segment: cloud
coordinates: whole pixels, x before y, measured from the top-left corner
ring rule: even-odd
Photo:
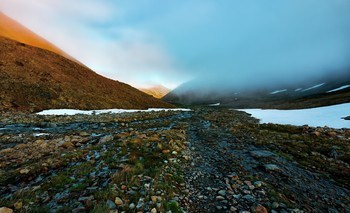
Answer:
[[[201,82],[210,81],[215,82],[219,85],[226,81],[233,84],[243,84],[247,82],[264,83],[298,81],[348,69],[350,65],[350,0],[271,0],[263,2],[259,0],[222,0],[218,1],[204,0],[187,0],[169,1],[151,0],[117,1],[103,0],[99,1],[87,0],[68,1],[42,0],[31,1],[21,0],[3,0],[1,10],[20,21],[33,30],[56,44],[71,55],[105,76],[137,85],[160,83],[175,86],[182,82],[191,78],[202,78]]]
[[[138,87],[145,87],[157,84],[164,84],[172,88],[183,82],[186,77],[175,65],[171,55],[163,48],[162,44],[157,41],[156,36],[144,29],[138,29],[122,22],[126,13],[117,4],[107,0],[102,1],[84,0],[77,0],[73,1],[65,0],[58,1],[52,0],[39,0],[35,1],[17,0],[4,0],[1,6],[1,10],[29,28],[58,46],[66,52],[85,64],[97,72],[107,77],[128,83]]]

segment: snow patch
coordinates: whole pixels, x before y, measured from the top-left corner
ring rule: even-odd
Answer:
[[[33,136],[36,137],[42,136],[49,135],[48,133],[34,133]]]
[[[190,109],[178,108],[169,109],[165,108],[150,108],[146,110],[130,109],[114,109],[94,110],[86,110],[66,109],[56,109],[46,110],[36,113],[39,115],[70,115],[83,114],[88,115],[106,113],[123,113],[142,112],[150,112],[169,111],[191,111]]]
[[[326,92],[329,93],[339,91],[347,88],[350,87],[350,85],[345,85],[343,86],[342,86],[338,88],[331,90],[330,90]]]
[[[326,126],[334,128],[350,128],[350,121],[342,119],[342,118],[350,115],[350,103],[342,104],[324,107],[313,108],[309,109],[295,110],[274,110],[252,109],[240,109],[238,110],[246,112],[259,119],[261,123],[267,123],[286,124],[302,126],[303,125],[307,125],[315,127],[320,126]]]
[[[277,90],[273,92],[269,93],[273,95],[275,94],[282,93],[287,91],[287,89],[282,89],[284,90]]]
[[[220,106],[221,103],[216,103],[215,104],[211,104],[208,106]]]
[[[324,85],[326,83],[320,83],[322,84],[318,84],[316,85],[303,90],[301,91],[303,92],[307,91],[320,87]]]

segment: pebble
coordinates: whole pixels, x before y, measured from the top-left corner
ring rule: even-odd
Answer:
[[[117,197],[116,197],[114,202],[115,202],[116,205],[119,206],[123,205],[123,202],[121,198]]]
[[[226,191],[224,190],[220,190],[218,193],[219,195],[224,196],[226,195]]]
[[[14,204],[14,208],[17,210],[21,209],[23,206],[23,205],[22,201],[19,201]]]
[[[157,213],[157,209],[156,208],[152,208],[151,213]]]
[[[111,200],[107,200],[106,205],[107,205],[109,209],[115,210],[117,208],[116,204],[112,201]]]
[[[132,203],[129,205],[129,209],[133,209],[137,206],[133,203]]]

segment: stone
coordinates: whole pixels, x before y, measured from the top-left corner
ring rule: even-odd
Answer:
[[[166,154],[170,153],[170,150],[162,150],[163,155],[164,154]]]
[[[152,208],[151,213],[157,213],[157,209],[156,208]]]
[[[129,206],[129,210],[130,208],[131,210],[135,208],[137,206],[133,203],[132,202]]]
[[[1,207],[0,209],[0,213],[11,213],[14,211],[12,209],[5,207]]]
[[[157,196],[151,196],[151,199],[153,203],[156,203],[157,201]]]
[[[90,134],[86,132],[80,132],[79,135],[82,136],[89,136]]]
[[[254,203],[255,202],[255,198],[253,196],[249,195],[246,195],[242,197],[242,198],[251,203]]]
[[[73,148],[74,146],[74,144],[72,142],[68,141],[67,141],[63,143],[62,146],[64,148]]]
[[[218,193],[219,195],[224,196],[226,195],[226,191],[224,190],[220,190]]]
[[[23,169],[22,169],[18,172],[21,174],[27,174],[31,171],[29,169],[25,168]]]
[[[14,208],[17,210],[21,209],[23,206],[23,205],[22,201],[19,201],[14,204]]]
[[[114,136],[112,135],[107,135],[105,136],[101,138],[100,137],[99,143],[105,143],[113,140],[114,138]]]
[[[281,170],[277,165],[273,164],[268,164],[264,165],[265,170],[270,171],[276,171]]]
[[[115,202],[116,205],[119,206],[123,205],[123,202],[121,198],[117,197],[116,197],[114,202]]]
[[[254,207],[253,206],[252,211],[254,213],[268,213],[268,211],[265,207],[261,205],[258,205]]]
[[[261,150],[257,150],[255,151],[251,151],[250,153],[253,157],[258,158],[268,157],[272,157],[276,155],[275,154],[269,151]]]
[[[219,200],[224,200],[226,199],[222,196],[216,196],[216,199]]]
[[[117,208],[116,204],[112,201],[111,200],[107,200],[106,205],[107,205],[109,209],[113,210],[117,209]]]
[[[261,182],[263,181],[255,181],[254,184],[255,187],[257,188],[261,187],[263,183]]]
[[[272,208],[275,209],[277,209],[279,207],[279,203],[275,202],[272,203]]]

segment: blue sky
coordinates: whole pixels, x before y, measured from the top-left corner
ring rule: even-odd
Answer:
[[[254,77],[258,81],[281,81],[298,80],[344,69],[350,67],[350,1],[346,0],[237,0],[130,0],[126,1],[116,0],[77,0],[73,1],[65,0],[3,0],[0,6],[1,10],[54,43],[73,56],[99,73],[110,78],[126,82],[137,87],[144,87],[160,84],[173,88],[187,80],[200,77],[210,80],[214,78],[219,81],[230,79],[234,82],[244,82]]]

